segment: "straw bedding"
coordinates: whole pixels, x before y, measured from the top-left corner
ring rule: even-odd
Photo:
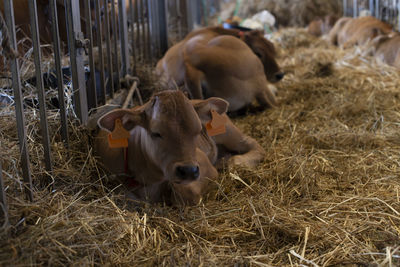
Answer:
[[[280,105],[276,108],[234,119],[237,125],[246,133],[257,139],[267,152],[265,160],[256,169],[232,168],[221,171],[218,181],[198,206],[180,208],[143,204],[137,207],[126,201],[119,184],[99,168],[92,153],[88,132],[71,120],[69,151],[63,147],[57,132],[59,119],[56,110],[50,111],[54,172],[48,179],[41,160],[43,152],[39,142],[38,113],[33,109],[27,110],[28,142],[32,163],[32,175],[35,186],[35,202],[31,203],[24,199],[20,182],[19,157],[13,106],[1,108],[0,124],[1,156],[8,197],[11,227],[3,226],[0,235],[0,264],[5,265],[70,265],[193,266],[378,266],[400,265],[400,169],[400,71],[360,56],[357,49],[342,51],[308,35],[301,29],[285,29],[272,37],[280,49],[280,63],[288,74],[277,86]]]

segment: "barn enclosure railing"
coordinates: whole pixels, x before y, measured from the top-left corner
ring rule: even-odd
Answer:
[[[388,23],[392,25],[396,29],[400,32],[400,0],[343,0],[343,15],[357,17],[361,15],[371,15]]]
[[[29,18],[30,37],[34,58],[34,76],[40,119],[41,146],[43,150],[45,170],[47,175],[52,175],[53,163],[50,142],[52,138],[49,133],[46,105],[46,87],[53,87],[58,89],[59,129],[61,138],[65,146],[69,146],[69,117],[77,118],[84,126],[88,121],[90,112],[107,102],[121,87],[122,81],[134,81],[133,77],[137,75],[138,66],[146,65],[153,66],[169,47],[172,39],[179,40],[189,32],[195,25],[201,23],[201,13],[194,11],[201,8],[202,1],[198,0],[55,0],[43,1],[29,0],[27,10]],[[24,190],[28,200],[34,200],[32,182],[25,116],[25,106],[23,94],[24,86],[21,80],[21,58],[10,58],[8,67],[5,63],[2,71],[9,71],[15,110]],[[22,48],[16,45],[20,43],[16,27],[14,4],[18,4],[18,0],[3,0],[3,13],[10,38],[10,46],[18,51]],[[7,217],[6,191],[4,187],[0,161],[0,213]],[[53,68],[45,72],[43,66],[43,55],[50,46]],[[41,46],[45,26],[50,32],[49,46]],[[44,24],[37,12],[45,9],[48,15]],[[67,90],[71,95],[73,112],[68,112]],[[136,92],[141,103],[139,88]],[[48,2],[44,8],[42,2]],[[4,38],[4,32],[0,35]]]

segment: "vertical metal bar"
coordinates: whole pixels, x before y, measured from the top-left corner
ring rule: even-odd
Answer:
[[[207,20],[207,4],[206,2],[202,2],[205,4],[203,5],[201,0],[196,0],[197,6],[195,6],[195,11],[194,9],[196,16],[196,24],[199,25],[206,25],[207,27],[206,23],[208,23]],[[204,21],[202,24],[202,15],[204,17]]]
[[[59,32],[58,25],[58,21],[56,0],[50,0],[51,27],[53,39],[53,44],[55,64],[57,81],[58,95],[60,112],[61,126],[61,136],[64,143],[66,147],[69,147],[68,127],[66,109],[64,89],[62,69],[61,62],[61,54]]]
[[[130,0],[129,3],[130,18],[131,24],[131,39],[132,37],[131,43],[132,53],[134,62],[133,63],[133,74],[135,75],[137,74],[136,65],[136,54],[135,39],[136,41],[135,32],[135,18],[134,3],[132,2],[137,2],[134,0]]]
[[[37,11],[36,0],[27,1],[28,3],[30,18],[30,26],[31,30],[33,47],[36,79],[36,86],[39,102],[40,124],[42,136],[42,143],[44,150],[45,166],[47,171],[52,172],[52,164],[50,146],[50,140],[49,136],[47,119],[46,108],[46,100],[44,92],[43,79],[41,60],[41,53],[40,49],[39,36],[37,15]]]
[[[193,30],[194,22],[193,16],[192,9],[193,0],[186,0],[186,13],[187,27],[187,31],[188,33],[192,31]]]
[[[75,110],[82,124],[86,124],[88,119],[87,98],[86,88],[85,81],[83,59],[84,48],[82,47],[83,39],[83,34],[81,30],[81,26],[79,5],[79,1],[70,0],[66,0],[66,7],[68,31],[68,44],[70,56],[71,69],[72,77],[72,82],[74,93],[74,98]]]
[[[119,10],[118,14],[119,14],[120,39],[121,47],[122,69],[122,75],[123,77],[129,73],[130,71],[129,53],[128,48],[128,39],[127,26],[126,5],[125,0],[118,0]]]
[[[114,96],[114,86],[113,71],[111,47],[110,23],[109,11],[108,6],[108,0],[103,0],[104,8],[103,6],[104,12],[104,22],[105,28],[106,48],[107,57],[108,73],[109,77],[108,78],[108,86],[110,89],[110,95],[112,99]]]
[[[158,30],[159,28],[159,39],[160,45],[159,43],[160,51],[160,56],[164,54],[167,51],[168,47],[168,22],[166,10],[167,10],[166,0],[164,1],[160,1],[156,0],[158,4],[158,11],[159,25]]]
[[[147,0],[147,24],[146,24],[148,35],[148,42],[149,52],[148,56],[149,62],[152,62],[152,60],[155,50],[156,37],[155,36],[155,26],[154,19],[155,21],[154,14],[154,4],[152,0]]]
[[[98,53],[100,68],[100,89],[102,93],[103,97],[102,98],[102,103],[105,104],[106,102],[106,91],[105,80],[104,59],[103,55],[102,34],[102,26],[101,15],[100,8],[101,10],[100,0],[95,0],[95,7],[96,27],[97,43]]]
[[[343,16],[346,16],[347,14],[347,0],[343,0]]]
[[[379,3],[380,5],[380,0],[375,0],[375,16],[376,18],[380,18],[380,7]]]
[[[374,15],[374,0],[369,0],[369,8],[371,15]]]
[[[165,53],[168,48],[169,45],[168,40],[168,26],[170,23],[169,9],[168,0],[164,0],[163,3],[164,11],[163,20],[161,17],[161,21],[160,24],[161,30],[166,29],[165,35],[166,43],[166,47],[165,45],[166,50],[164,52],[163,47],[163,38],[161,38],[161,51],[162,55]],[[162,12],[162,10],[159,11]]]
[[[5,220],[7,220],[8,215],[7,217],[8,208],[7,201],[4,184],[2,174],[2,164],[0,159],[0,203],[3,207],[3,209],[0,209],[0,213],[3,215]]]
[[[146,10],[147,11],[146,14],[147,14],[146,19],[146,31],[147,45],[148,49],[147,50],[148,54],[147,55],[148,62],[152,65],[152,51],[151,32],[150,26],[151,16],[151,0],[149,0],[147,1]]]
[[[140,13],[141,15],[140,8],[140,2],[137,0],[134,1],[135,5],[135,14],[136,36],[137,58],[138,56],[137,63],[140,59],[141,61],[140,57],[143,53],[142,52],[141,40],[140,27]]]
[[[159,10],[159,2],[161,1],[154,0],[150,0],[151,2],[151,21],[152,21],[150,26],[151,28],[153,44],[153,51],[154,51],[151,56],[156,58],[154,59],[158,60],[157,59],[160,55],[160,28],[159,21],[160,23]]]
[[[357,17],[358,13],[358,2],[357,0],[353,0],[353,17]]]
[[[119,66],[118,47],[118,37],[119,35],[117,27],[117,18],[115,5],[115,1],[112,1],[111,7],[112,19],[112,26],[113,38],[113,42],[114,58],[113,56],[114,61],[115,71],[117,79],[118,79],[116,84],[117,86],[116,90],[119,90],[120,88],[120,73]]]
[[[153,0],[155,8],[154,12],[155,24],[155,34],[157,38],[157,52],[156,57],[157,55],[156,61],[161,55],[161,34],[162,36],[161,27],[161,20],[163,15],[165,14],[164,9],[160,12],[160,8],[163,7],[164,7],[164,1],[161,1]]]
[[[87,94],[88,99],[88,103],[89,107],[94,108],[98,107],[97,106],[97,96],[96,85],[95,66],[94,57],[93,44],[94,40],[92,30],[92,21],[90,0],[84,0],[84,11],[86,31],[86,37],[89,41],[88,47],[89,59],[89,63],[90,75],[87,88],[88,96]]]
[[[398,15],[397,13],[398,17],[398,23],[397,21],[398,25],[398,31],[400,31],[400,1],[398,1],[397,5]]]
[[[176,2],[176,7],[177,19],[177,25],[178,29],[179,39],[183,39],[184,35],[182,28],[183,20],[183,18],[181,10],[181,0],[175,0]]]
[[[140,2],[140,22],[141,32],[142,50],[142,61],[144,62],[146,59],[147,50],[146,41],[146,35],[144,19],[144,13],[145,15],[144,6],[144,0],[139,0]]]
[[[31,174],[29,164],[29,155],[27,149],[27,143],[24,112],[23,108],[21,86],[19,64],[16,58],[11,60],[12,84],[13,87],[16,115],[19,143],[21,154],[21,162],[22,172],[24,183],[25,192],[29,200],[33,202],[32,183]],[[5,19],[6,19],[7,26],[10,32],[10,39],[12,47],[16,50],[17,49],[16,40],[14,17],[13,0],[4,0]]]

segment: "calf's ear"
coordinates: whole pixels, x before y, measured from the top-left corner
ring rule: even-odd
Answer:
[[[144,112],[141,110],[132,110],[134,111],[127,109],[118,109],[111,111],[102,116],[98,121],[98,126],[102,129],[111,132],[114,130],[115,124],[116,119],[120,119],[124,128],[129,131],[133,129],[136,125],[142,125],[144,120]]]
[[[211,110],[215,110],[216,111],[220,114],[226,113],[228,109],[229,103],[225,100],[221,98],[213,97],[203,100],[191,100],[191,102],[196,111],[199,116],[200,120],[203,122],[207,122],[211,120]]]

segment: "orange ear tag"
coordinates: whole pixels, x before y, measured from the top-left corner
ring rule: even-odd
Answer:
[[[128,139],[130,136],[129,132],[124,128],[120,119],[116,119],[115,121],[115,125],[114,130],[110,133],[108,135],[108,143],[110,148],[124,148],[128,147]]]
[[[227,119],[225,116],[220,115],[217,111],[213,110],[211,110],[212,119],[206,125],[206,129],[209,136],[214,136],[222,134],[226,132],[225,123],[226,125]]]

